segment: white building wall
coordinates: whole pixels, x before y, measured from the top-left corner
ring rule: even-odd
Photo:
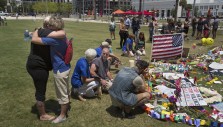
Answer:
[[[142,9],[147,10],[159,10],[159,18],[162,18],[163,13],[164,14],[163,18],[166,18],[171,16],[171,10],[175,8],[175,5],[176,1],[174,0],[141,0],[145,2],[142,2]],[[132,4],[133,8],[137,9],[135,10],[138,11],[139,9],[139,0],[132,0]],[[181,17],[181,6],[178,6],[178,17]]]

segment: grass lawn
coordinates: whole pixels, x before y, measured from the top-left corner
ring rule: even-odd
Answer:
[[[34,93],[34,86],[32,80],[25,67],[28,54],[30,50],[30,42],[25,42],[23,39],[23,33],[25,29],[32,31],[34,28],[42,26],[42,20],[36,20],[35,22],[31,20],[8,20],[8,26],[0,26],[0,92],[0,127],[32,127],[39,126],[37,127],[59,126],[68,127],[72,126],[77,127],[150,127],[160,127],[164,126],[171,127],[186,127],[189,125],[162,121],[153,119],[147,116],[147,114],[139,110],[136,111],[137,115],[135,119],[130,120],[126,119],[122,120],[119,113],[111,107],[111,102],[108,94],[103,94],[102,98],[89,99],[85,102],[78,101],[77,99],[71,98],[71,105],[72,107],[69,113],[69,117],[66,122],[55,125],[48,122],[43,122],[38,120],[37,111],[34,106],[35,102]],[[102,23],[88,23],[65,21],[65,28],[68,37],[74,37],[74,41],[73,45],[74,49],[74,56],[71,63],[72,67],[70,76],[72,75],[77,59],[84,55],[84,51],[89,48],[97,48],[103,40],[110,37],[108,29],[108,24]],[[47,110],[53,115],[59,107],[55,97],[55,92],[53,82],[53,76],[51,71],[46,94],[46,102]],[[205,53],[214,46],[221,45],[223,44],[222,39],[222,31],[219,31],[214,45],[207,47],[199,46],[195,49],[190,49],[190,53]],[[113,40],[113,51],[122,61],[124,66],[129,66],[128,60],[135,58],[120,57],[121,50],[115,48],[119,46],[119,39],[118,30],[116,30],[116,40]],[[200,42],[194,39],[191,39],[185,42],[184,46],[190,48],[193,43],[197,43]],[[146,43],[147,56],[141,58],[149,61],[149,58],[151,43]],[[148,39],[148,27],[143,26],[140,31],[143,31]],[[114,74],[117,69],[113,68],[112,71]]]

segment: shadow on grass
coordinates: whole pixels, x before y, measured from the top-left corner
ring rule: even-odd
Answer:
[[[77,100],[81,101],[80,100],[78,97],[78,93],[74,93],[72,89],[71,94],[71,98]],[[98,96],[92,97],[88,97],[84,96],[84,99],[94,99],[96,98],[101,99],[97,97]]]
[[[113,117],[119,118],[123,118],[122,114],[122,110],[114,106],[111,106],[107,108],[106,111]],[[132,113],[137,116],[138,114],[142,114],[146,112],[141,108],[139,107],[134,107],[136,108],[132,110]]]
[[[51,99],[46,101],[45,102],[45,109],[47,113],[53,113],[57,115],[61,114],[60,113],[60,104],[59,106],[58,101]],[[36,104],[35,103],[31,108],[31,113],[36,114],[38,118],[40,117],[39,114],[38,110],[37,109]]]

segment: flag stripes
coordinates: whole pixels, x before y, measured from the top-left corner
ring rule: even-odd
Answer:
[[[154,35],[153,38],[152,48],[151,55],[151,59],[166,59],[177,56],[181,55],[183,50],[183,38],[181,34],[171,34],[173,35],[167,34],[169,35]]]

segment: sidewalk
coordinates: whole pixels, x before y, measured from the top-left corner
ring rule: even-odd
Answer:
[[[77,18],[78,17],[73,17],[69,18],[63,18],[63,20],[68,21],[84,22],[88,22],[101,23],[109,23],[106,21],[100,20],[96,20],[88,19],[86,18],[85,20]],[[46,17],[44,16],[35,16],[37,17],[29,16],[20,16],[19,15],[18,20],[28,20],[26,19],[34,20],[39,19],[37,20],[42,20]],[[6,19],[9,20],[16,20],[16,17],[7,16]]]

